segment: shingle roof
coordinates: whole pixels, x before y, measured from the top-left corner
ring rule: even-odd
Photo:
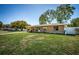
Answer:
[[[37,26],[51,26],[62,25],[66,25],[64,24],[60,24],[56,23],[54,24],[46,24],[38,25],[34,25],[34,27]]]

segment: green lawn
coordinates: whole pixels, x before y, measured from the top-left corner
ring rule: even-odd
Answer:
[[[0,34],[9,33],[9,31],[1,31],[0,29]]]
[[[69,55],[74,54],[79,54],[79,35],[73,36],[62,35],[54,34],[35,33],[20,32],[10,32],[10,33],[11,34],[6,34],[4,33],[9,33],[9,32],[1,32],[0,30],[0,50],[0,54],[22,54],[20,55],[25,54],[29,55],[27,54],[32,55],[47,55],[51,54],[56,55],[71,54]],[[3,33],[5,34],[1,35]]]

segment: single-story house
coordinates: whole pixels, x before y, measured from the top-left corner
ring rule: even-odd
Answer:
[[[30,32],[41,32],[54,33],[64,33],[64,27],[67,25],[63,24],[44,24],[40,25],[28,26],[27,31]]]

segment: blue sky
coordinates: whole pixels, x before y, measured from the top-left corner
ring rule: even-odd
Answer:
[[[8,24],[14,21],[21,20],[27,21],[28,24],[35,25],[39,24],[39,16],[44,12],[49,9],[56,9],[56,7],[60,5],[56,4],[0,4],[0,21],[1,21],[6,24]],[[74,11],[74,15],[71,17],[74,18],[79,17],[79,5],[78,4],[74,4],[73,6],[77,9]],[[52,21],[55,22],[57,21]]]

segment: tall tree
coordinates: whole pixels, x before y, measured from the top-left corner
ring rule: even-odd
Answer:
[[[74,7],[69,4],[63,4],[59,6],[58,6],[56,10],[56,18],[59,23],[62,23],[63,20],[69,20],[73,14],[75,9]]]
[[[78,27],[79,27],[79,18],[76,18],[71,21],[71,26]]]
[[[63,21],[63,19],[66,23],[68,19],[69,20],[74,13],[75,7],[71,6],[73,5],[67,4],[63,4],[59,6],[56,8],[56,10],[51,9],[46,11],[46,12],[43,13],[43,16],[40,17],[39,20],[42,24],[44,23],[48,24],[47,23],[51,24],[53,19],[55,19],[59,22],[57,23],[65,23]]]
[[[0,20],[0,30],[2,28],[3,24]]]

